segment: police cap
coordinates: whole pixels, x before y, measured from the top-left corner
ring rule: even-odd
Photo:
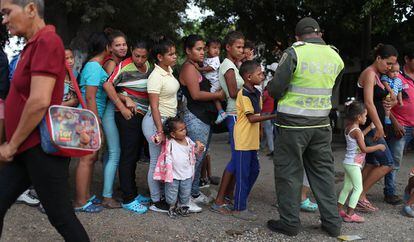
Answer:
[[[297,24],[295,29],[295,33],[298,37],[299,36],[306,34],[315,33],[320,32],[320,28],[318,22],[314,19],[310,17],[304,17],[306,18],[302,18]]]

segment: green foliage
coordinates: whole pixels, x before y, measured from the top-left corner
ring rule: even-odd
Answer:
[[[249,40],[265,43],[268,49],[272,49],[276,41],[281,41],[287,48],[294,40],[294,29],[297,21],[302,17],[311,16],[318,20],[324,32],[324,37],[328,42],[337,46],[343,55],[350,57],[360,56],[362,47],[369,39],[363,36],[372,36],[372,44],[383,42],[392,43],[398,47],[404,42],[414,38],[414,2],[410,0],[370,0],[366,1],[344,0],[267,0],[195,0],[200,8],[211,9],[214,13],[213,21],[223,26],[234,24],[238,30],[243,31]],[[206,19],[201,23],[200,28],[207,33],[212,33],[206,26],[210,26],[210,19]]]
[[[98,31],[103,27],[110,27],[119,29],[128,34],[130,39],[136,39],[144,37],[154,37],[161,34],[174,38],[178,36],[178,30],[182,27],[183,23],[181,15],[185,10],[189,0],[176,0],[172,1],[168,0],[121,0],[117,1],[111,0],[59,0],[47,2],[46,9],[50,16],[52,23],[61,21],[61,19],[67,17],[67,25],[72,32],[69,34],[69,38],[73,38],[81,27],[86,25],[95,26],[94,31]],[[62,16],[62,8],[66,16]]]

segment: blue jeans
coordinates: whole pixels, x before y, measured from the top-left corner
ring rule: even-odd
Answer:
[[[103,127],[108,149],[108,153],[104,160],[103,167],[103,189],[102,196],[108,198],[112,198],[114,180],[119,163],[121,150],[120,147],[120,142],[118,130],[115,121],[115,108],[114,104],[110,101],[108,101],[102,120]]]
[[[188,110],[185,110],[183,117],[183,119],[187,127],[187,135],[190,139],[194,141],[194,142],[199,141],[204,144],[207,151],[209,144],[210,139],[211,131],[210,133],[211,127],[209,124],[204,123]],[[201,155],[196,156],[196,161],[194,173],[194,178],[192,186],[191,194],[194,196],[198,196],[200,194],[199,187],[199,182],[200,182],[202,162],[205,156],[206,152],[204,151]]]
[[[375,130],[371,130],[365,137],[365,144],[368,146],[373,146],[378,144],[382,144],[386,146],[386,150],[382,151],[378,150],[374,152],[366,154],[366,163],[371,165],[380,166],[378,165],[393,167],[394,165],[394,160],[392,154],[388,145],[385,139],[384,138],[380,138],[380,139],[374,142],[373,139],[375,132]]]
[[[153,202],[157,202],[161,200],[162,192],[161,182],[153,179],[153,176],[157,162],[159,156],[161,151],[161,146],[154,143],[151,138],[156,132],[156,127],[152,117],[151,111],[148,111],[144,118],[142,122],[142,130],[145,137],[149,145],[150,160],[150,164],[148,172],[147,180],[151,196],[151,199]],[[161,118],[162,122],[164,122],[166,118]]]
[[[402,161],[403,153],[406,146],[410,141],[414,138],[412,133],[414,129],[413,127],[404,126],[405,133],[404,137],[400,138],[395,137],[393,131],[389,136],[387,141],[393,156],[394,160],[394,167],[393,171],[389,173],[385,176],[384,183],[385,187],[384,188],[384,195],[395,195],[396,189],[396,174],[400,168]]]
[[[165,183],[165,195],[167,204],[171,205],[175,205],[176,204],[178,198],[180,204],[188,206],[190,199],[192,184],[193,183],[192,178],[187,178],[189,179],[182,180],[178,180],[174,179],[173,182],[169,183]]]
[[[235,170],[233,163],[232,165],[232,160],[235,155],[234,133],[234,127],[237,120],[237,116],[231,115],[229,115],[226,119],[226,124],[228,129],[230,142],[231,148],[231,159],[225,169],[229,172],[233,174],[234,174]]]

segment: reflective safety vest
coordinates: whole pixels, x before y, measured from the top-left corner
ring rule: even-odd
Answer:
[[[298,42],[292,45],[297,57],[297,65],[291,82],[286,94],[282,97],[278,103],[277,112],[309,117],[327,117],[332,107],[331,102],[332,91],[336,78],[344,67],[344,63],[338,53],[329,45],[315,44],[302,42]]]

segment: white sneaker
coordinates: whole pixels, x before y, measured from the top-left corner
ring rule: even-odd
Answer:
[[[192,201],[198,204],[205,205],[209,205],[209,204],[213,199],[209,197],[208,197],[201,192],[200,192],[199,196],[197,198],[193,198],[192,196]]]
[[[202,212],[202,208],[197,205],[193,200],[193,198],[191,198],[189,203],[188,206],[190,208],[187,210],[191,213],[198,213]]]
[[[36,198],[30,194],[30,190],[29,189],[24,192],[17,198],[16,203],[23,203],[29,206],[38,206],[40,203],[40,201]]]

